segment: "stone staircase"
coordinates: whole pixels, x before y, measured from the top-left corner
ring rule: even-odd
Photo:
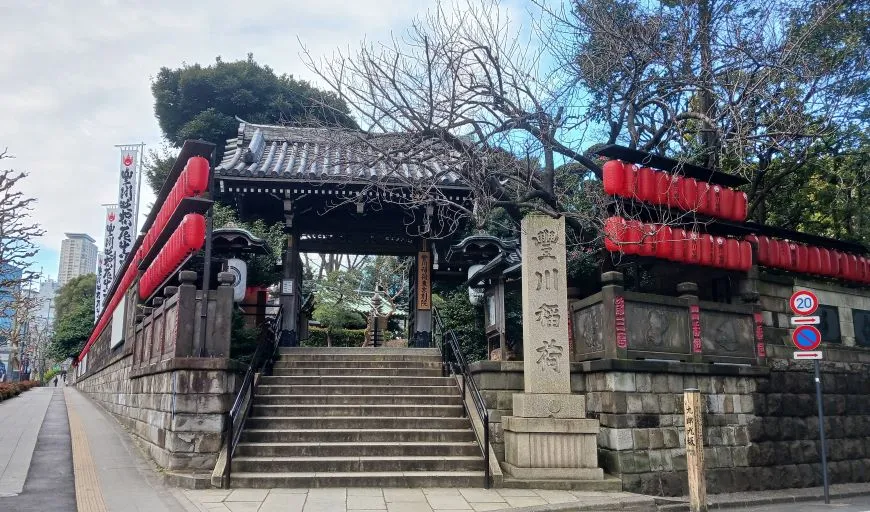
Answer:
[[[469,421],[464,415],[459,389],[454,379],[441,377],[440,356],[436,349],[356,348],[283,348],[271,376],[262,377],[256,391],[253,408],[246,422],[232,462],[232,486],[237,488],[322,487],[480,487],[484,484],[484,462]]]

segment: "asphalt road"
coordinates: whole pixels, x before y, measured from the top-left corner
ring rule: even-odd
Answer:
[[[729,509],[735,512],[812,512],[821,511],[844,512],[870,512],[870,496],[863,496],[838,500],[833,500],[831,504],[827,505],[820,501],[816,502],[792,503],[735,509]]]

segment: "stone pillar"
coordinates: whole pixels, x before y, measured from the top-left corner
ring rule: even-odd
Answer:
[[[694,362],[702,362],[703,358],[703,346],[701,334],[699,299],[698,295],[699,291],[697,283],[691,282],[682,282],[677,285],[677,291],[679,298],[684,300],[688,306],[690,335],[689,338],[691,345],[688,349],[690,356],[688,360]]]
[[[622,273],[614,271],[603,272],[601,277],[602,287],[602,333],[605,353],[605,357],[609,359],[625,359],[628,345],[627,340],[627,327],[625,323],[625,306],[623,294],[624,290],[624,277]]]
[[[530,215],[523,219],[521,227],[524,376],[524,392],[513,395],[513,416],[503,417],[505,444],[505,472],[518,479],[603,480],[603,472],[597,465],[597,438],[599,430],[599,420],[586,419],[584,396],[571,394],[567,295],[565,229],[564,218],[556,219],[539,215]]]

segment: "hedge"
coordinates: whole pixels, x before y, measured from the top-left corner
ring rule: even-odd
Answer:
[[[332,347],[361,347],[365,340],[366,329],[333,329],[330,335]],[[309,328],[309,335],[308,339],[302,341],[302,346],[313,347],[327,347],[327,329],[313,326]]]
[[[27,381],[20,381],[0,383],[0,401],[15,397],[24,391],[28,390],[33,387],[39,385],[38,381],[29,380]]]

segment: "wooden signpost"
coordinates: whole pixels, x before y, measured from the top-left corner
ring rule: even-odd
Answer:
[[[684,394],[685,439],[690,503],[690,511],[695,512],[706,512],[708,509],[707,505],[705,473],[703,431],[703,407],[699,390],[695,389],[685,389]]]

